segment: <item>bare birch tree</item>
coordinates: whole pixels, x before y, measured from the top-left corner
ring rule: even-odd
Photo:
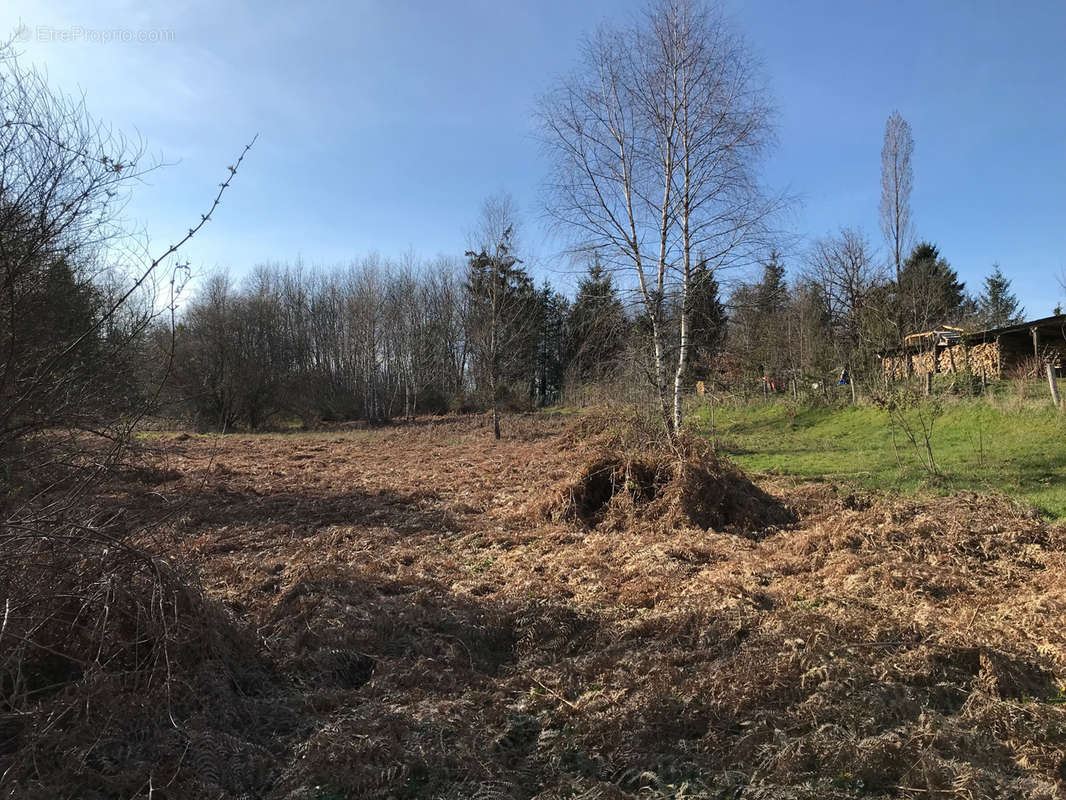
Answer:
[[[884,142],[882,151],[880,219],[882,232],[890,252],[891,265],[894,269],[896,286],[900,287],[904,263],[911,244],[913,233],[911,217],[910,199],[913,183],[913,172],[911,162],[914,145],[910,127],[897,110],[893,111],[886,123]],[[902,308],[897,313],[896,325],[900,344],[905,334]]]
[[[781,200],[763,195],[754,170],[772,138],[771,107],[756,80],[758,72],[743,43],[719,13],[694,0],[661,0],[650,7],[643,21],[626,28],[603,28],[585,42],[579,70],[542,100],[539,112],[543,143],[553,161],[549,213],[572,234],[579,249],[598,249],[606,267],[626,272],[650,329],[654,363],[653,378],[663,418],[670,432],[680,431],[682,423],[682,382],[691,346],[690,299],[694,264],[704,260],[712,272],[751,262],[754,251],[764,244],[769,221]],[[666,325],[668,308],[680,308],[679,325]]]

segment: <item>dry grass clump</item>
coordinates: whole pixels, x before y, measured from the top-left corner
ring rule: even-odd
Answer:
[[[658,425],[636,415],[619,419],[604,412],[583,416],[561,439],[568,445],[583,438],[582,449],[590,454],[574,476],[555,488],[549,498],[538,505],[537,511],[553,519],[575,519],[592,528],[602,524],[616,530],[623,530],[637,517],[672,527],[684,526],[755,536],[797,521],[794,513],[777,499],[752,483],[736,466],[713,451],[708,442],[685,431],[672,441]]]

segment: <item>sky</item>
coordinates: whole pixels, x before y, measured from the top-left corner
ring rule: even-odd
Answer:
[[[535,138],[532,114],[537,97],[575,66],[580,37],[605,21],[636,15],[644,4],[633,0],[363,0],[324,2],[6,0],[0,14],[0,32],[17,33],[22,62],[42,68],[57,90],[82,95],[94,116],[145,142],[149,154],[165,164],[137,186],[125,211],[131,226],[148,232],[158,251],[198,220],[245,143],[259,137],[213,220],[182,252],[199,275],[223,268],[238,279],[257,264],[301,261],[331,267],[376,251],[384,257],[462,255],[486,195],[512,193],[521,212],[522,240],[532,271],[568,292],[577,281],[561,241],[547,230],[540,199],[547,168]],[[797,236],[784,261],[795,272],[810,241],[846,226],[861,228],[879,248],[880,153],[886,117],[897,108],[912,127],[915,144],[912,210],[917,236],[934,242],[973,292],[998,262],[1031,317],[1045,316],[1065,297],[1057,279],[1066,271],[1066,2],[1048,0],[1008,3],[998,0],[723,0],[725,12],[762,65],[763,79],[776,105],[777,145],[762,166],[766,186],[797,198],[783,225]]]

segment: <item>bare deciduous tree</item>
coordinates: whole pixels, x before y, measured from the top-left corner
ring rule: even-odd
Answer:
[[[469,375],[467,297],[457,262],[444,256],[425,263],[410,255],[396,261],[373,254],[328,271],[278,264],[257,266],[246,280],[235,286],[221,273],[207,279],[182,313],[177,337],[177,356],[168,387],[175,414],[187,413],[200,425],[222,429],[268,424],[280,414],[301,419],[305,424],[359,418],[375,423],[422,412],[439,413],[461,401]]]
[[[88,114],[83,102],[53,91],[40,73],[21,67],[10,48],[0,46],[0,360],[0,452],[28,442],[45,429],[78,429],[105,437],[117,453],[129,437],[130,429],[155,399],[151,387],[135,386],[131,376],[147,329],[162,311],[173,310],[173,290],[169,303],[156,296],[162,267],[210,220],[250,146],[235,161],[208,208],[180,239],[155,256],[123,226],[122,206],[132,188],[153,166],[140,163],[143,150]]]
[[[859,334],[858,327],[865,298],[871,287],[881,280],[882,273],[873,260],[869,243],[865,235],[860,230],[844,227],[835,235],[817,240],[808,256],[807,276],[822,287],[834,318],[842,323],[846,335],[856,338]]]
[[[172,287],[181,280],[170,258],[211,219],[243,158],[236,159],[199,218],[173,244],[152,254],[148,242],[139,243],[122,225],[122,201],[147,167],[138,166],[141,151],[92,117],[81,103],[53,90],[41,74],[20,67],[10,50],[0,45],[0,454],[4,467],[0,482],[0,596],[5,598],[0,655],[0,706],[24,719],[68,719],[81,702],[67,688],[92,672],[120,674],[129,689],[171,680],[169,648],[174,642],[178,609],[196,608],[196,594],[166,562],[141,549],[152,523],[132,522],[95,501],[93,488],[120,463],[138,421],[152,407],[159,388],[133,374],[142,369],[161,381],[169,366],[173,329],[160,358],[145,364],[146,330],[157,316],[174,310],[174,287],[168,297],[156,297],[157,277],[170,265]],[[30,723],[15,745],[36,754],[49,725]],[[45,712],[40,693],[26,676],[49,675],[47,690],[65,698]],[[4,793],[19,792],[20,769],[8,768],[0,777]],[[153,656],[122,661],[131,646],[152,650]],[[107,718],[84,715],[85,726],[108,725]]]
[[[913,172],[911,161],[914,145],[910,127],[897,110],[893,111],[886,123],[884,142],[882,149],[880,219],[882,232],[890,252],[891,265],[894,269],[896,285],[900,287],[905,257],[910,247],[913,233],[910,204],[910,199],[913,183]],[[898,343],[906,335],[901,309],[896,321]]]
[[[870,245],[864,233],[856,229],[844,227],[837,235],[825,237],[816,241],[807,256],[806,280],[819,288],[827,312],[831,344],[840,362],[848,368],[853,388],[856,380],[861,378],[877,349],[888,345],[882,338],[884,309],[879,301],[885,293],[874,291],[885,284],[885,272],[874,260]]]
[[[542,139],[554,165],[548,206],[552,217],[572,233],[580,249],[598,249],[606,267],[627,272],[650,331],[654,363],[653,378],[664,421],[672,432],[682,425],[681,387],[691,345],[691,311],[688,301],[694,265],[704,259],[712,272],[751,261],[754,251],[764,244],[769,220],[781,201],[761,193],[754,169],[771,140],[771,107],[756,80],[758,72],[744,45],[720,14],[693,0],[662,0],[651,7],[641,25],[601,30],[585,42],[580,70],[543,99],[539,111]],[[680,308],[679,325],[666,325],[667,308]]]

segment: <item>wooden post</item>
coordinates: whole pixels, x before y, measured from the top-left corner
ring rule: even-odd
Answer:
[[[1033,341],[1034,351],[1034,357],[1038,359],[1040,358],[1039,343],[1039,329],[1036,327],[1032,327],[1031,332]]]
[[[933,378],[932,372],[927,372],[924,376],[924,393],[926,397],[931,396],[932,392]]]
[[[717,450],[717,442],[715,426],[715,404],[713,394],[713,392],[707,395],[710,408],[710,422],[712,446],[716,452]]]
[[[1056,407],[1059,407],[1060,403],[1059,393],[1057,387],[1055,373],[1055,369],[1051,363],[1046,363],[1045,366],[1050,389],[1053,402]]]

